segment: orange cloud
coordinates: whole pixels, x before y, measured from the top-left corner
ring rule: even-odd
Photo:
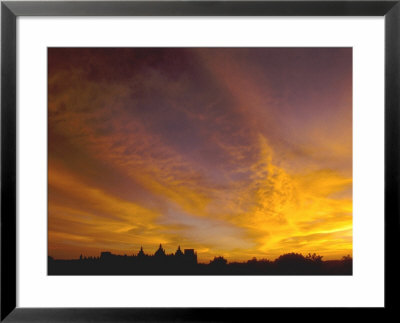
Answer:
[[[265,68],[277,77],[266,80],[266,73],[257,72],[262,67],[258,61],[237,56],[234,51],[212,55],[206,49],[183,52],[181,61],[195,62],[173,70],[167,63],[154,68],[160,55],[157,50],[137,59],[143,63],[129,70],[130,51],[123,51],[122,62],[131,73],[106,65],[102,55],[84,56],[84,65],[76,56],[71,64],[57,62],[49,70],[49,253],[56,257],[77,257],[81,253],[97,256],[100,251],[108,250],[119,254],[136,252],[142,244],[150,253],[161,242],[170,253],[179,245],[196,249],[202,262],[219,254],[231,260],[246,260],[253,257],[274,258],[285,252],[319,253],[326,258],[337,258],[352,253],[352,234],[351,121],[348,117],[347,91],[338,92],[341,101],[327,113],[317,107],[303,108],[314,117],[305,118],[293,107],[288,89],[278,90],[273,81],[279,81],[272,65]],[[318,92],[307,84],[305,90],[318,102]],[[332,115],[337,116],[327,127],[327,121]]]

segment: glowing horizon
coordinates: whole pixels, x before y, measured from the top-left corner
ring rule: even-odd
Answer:
[[[183,249],[195,249],[200,262],[206,262],[216,256],[224,256],[229,262],[247,260],[254,257],[272,260],[287,252],[316,253],[327,259],[337,259],[352,253],[352,48],[108,48],[49,48],[48,53],[48,112],[48,245],[49,255],[57,259],[78,258],[80,254],[97,257],[103,251],[129,255],[136,254],[142,245],[146,253],[153,254],[161,242],[167,253],[174,253],[179,244]]]

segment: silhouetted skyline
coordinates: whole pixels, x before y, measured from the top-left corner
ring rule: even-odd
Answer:
[[[186,249],[182,251],[180,245],[174,253],[167,253],[161,244],[153,254],[146,254],[141,246],[137,254],[127,255],[116,255],[104,250],[98,257],[80,255],[79,259],[57,260],[49,256],[48,261],[48,275],[55,275],[352,275],[352,259],[350,255],[338,260],[323,261],[323,257],[314,253],[303,256],[298,253],[288,253],[280,256],[274,260],[253,258],[243,262],[228,262],[223,256],[216,256],[206,264],[197,262],[197,252],[193,249]]]
[[[197,251],[192,248],[181,248],[181,245],[178,245],[176,249],[170,250],[166,250],[162,244],[163,243],[159,243],[157,248],[151,248],[147,250],[141,244],[139,248],[132,248],[129,252],[125,253],[113,253],[109,251],[102,251],[97,255],[86,255],[85,253],[81,253],[75,258],[56,258],[49,254],[49,258],[56,260],[97,259],[108,256],[109,255],[119,257],[137,257],[144,256],[149,257],[166,255],[165,256],[177,256],[188,254],[194,255],[196,262],[204,264],[208,263],[217,257],[223,257],[223,255],[214,255],[211,259],[206,261],[198,262],[197,257]],[[276,260],[280,256],[273,258],[268,257],[266,253],[259,259],[266,260]],[[247,258],[243,261],[247,261],[251,259],[257,259],[254,255],[247,255]],[[351,257],[348,253],[347,255],[331,260],[339,260],[345,257]],[[312,253],[308,253],[308,255],[317,254],[314,252]],[[301,254],[296,252],[290,252],[288,253]],[[236,260],[231,262],[237,262]]]

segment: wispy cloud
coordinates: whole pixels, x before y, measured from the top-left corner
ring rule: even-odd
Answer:
[[[75,257],[82,252],[93,255],[106,249],[119,253],[135,253],[141,245],[151,250],[161,241],[171,253],[178,244],[198,249],[200,260],[206,261],[218,253],[234,260],[256,257],[274,257],[284,252],[318,252],[329,257],[337,257],[351,252],[352,207],[351,118],[351,68],[346,67],[351,60],[351,51],[341,49],[322,51],[255,49],[49,49],[49,252],[57,257]],[[337,70],[325,68],[322,62],[333,58],[338,65]],[[314,55],[315,65],[307,58],[310,53]],[[294,78],[286,82],[281,73]]]

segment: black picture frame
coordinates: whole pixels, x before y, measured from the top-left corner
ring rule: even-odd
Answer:
[[[281,320],[288,315],[305,315],[312,319],[321,315],[342,317],[341,311],[349,312],[362,309],[324,308],[325,313],[319,315],[303,313],[311,309],[284,308],[138,308],[16,308],[17,291],[16,280],[16,164],[17,160],[16,151],[16,19],[20,16],[384,16],[385,22],[385,261],[385,308],[363,309],[369,317],[379,317],[390,310],[396,310],[399,275],[396,263],[399,243],[399,163],[400,152],[399,148],[400,66],[400,1],[380,1],[123,1],[57,2],[48,1],[42,2],[2,1],[1,6],[1,296],[1,321],[10,322],[126,322],[135,321],[146,322],[226,321],[249,321],[268,320],[272,312],[281,316]]]

